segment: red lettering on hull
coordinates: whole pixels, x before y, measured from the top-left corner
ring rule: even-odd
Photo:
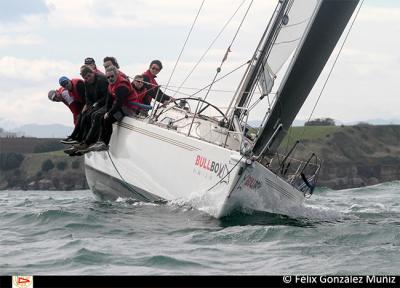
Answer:
[[[227,164],[219,163],[208,159],[202,156],[198,155],[197,154],[195,161],[195,166],[197,166],[206,170],[213,173],[220,178],[224,178],[228,171],[228,167]],[[226,181],[229,182],[229,181],[230,180]]]

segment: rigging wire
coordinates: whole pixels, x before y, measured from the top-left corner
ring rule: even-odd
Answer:
[[[213,89],[210,91],[215,92],[232,93],[233,93],[236,91],[234,90],[216,89]],[[181,89],[188,90],[192,90],[197,91],[202,88],[196,87],[181,87]],[[173,91],[178,91],[175,89],[179,87],[178,86],[170,85],[168,86],[168,90]],[[254,94],[258,95],[262,95],[264,93],[260,92],[254,92]],[[276,92],[270,92],[271,96],[272,95],[276,94]],[[243,92],[246,93],[251,93],[249,92]],[[161,87],[163,87],[162,84]],[[143,82],[145,83],[144,80]]]
[[[215,80],[214,83],[219,81],[226,77],[235,72],[244,66],[249,64],[251,61],[252,60],[248,60],[248,61],[242,64],[228,73]],[[213,84],[208,84],[196,92],[191,95],[190,97],[192,97],[196,95],[206,89]]]
[[[243,0],[239,6],[234,13],[223,26],[222,28],[214,39],[206,50],[197,62],[189,73],[180,85],[180,87],[178,88],[178,92],[180,89],[186,82],[203,59],[211,48],[219,38],[222,33],[234,17],[240,9],[243,4],[244,4],[246,0]],[[174,96],[177,94],[175,93],[173,96]]]
[[[177,94],[183,95],[189,97],[187,98],[192,98],[190,93],[180,92],[177,90],[172,88],[175,86],[170,86],[168,89],[168,91],[173,92],[177,92]],[[213,89],[210,91],[214,92],[223,93],[233,93],[236,91],[229,90],[225,90]],[[187,88],[185,89],[196,90],[196,91],[200,88]],[[256,94],[261,96],[261,93],[258,93]]]
[[[316,102],[313,108],[307,121],[307,122],[310,121],[311,118],[319,102],[321,96],[332,73],[335,66],[337,62],[338,58],[340,54],[349,35],[355,21],[363,4],[364,0],[362,0],[357,11],[353,20],[348,31],[336,57],[332,66],[324,83]],[[303,129],[302,133],[299,138],[300,140],[304,135],[306,126],[304,126]]]
[[[196,23],[201,10],[204,4],[205,0],[203,0],[201,4],[194,20],[186,38],[183,46],[178,57],[170,76],[166,86],[166,89],[168,89],[168,86],[171,80],[177,66],[179,62],[181,56],[185,48],[189,38],[191,34],[195,24]],[[151,114],[152,116],[155,115],[156,112],[160,106],[158,103],[156,109],[153,110]],[[160,90],[157,90],[157,93],[155,99],[157,99],[158,95]],[[176,94],[175,92],[174,97]]]
[[[178,57],[175,64],[170,76],[167,83],[166,88],[167,89],[170,82],[177,66],[179,62],[185,48],[190,36],[192,32],[196,22],[204,4],[205,0],[203,0],[199,8],[196,16],[189,31],[182,48]]]
[[[242,160],[245,156],[246,155],[242,155],[241,157],[233,167],[229,170],[225,176],[224,176],[212,186],[206,190],[208,191],[212,190],[214,188],[221,183],[222,183],[222,182],[225,178],[231,174],[231,173]],[[239,178],[238,181],[240,178],[239,176]],[[229,193],[229,195],[228,198],[230,195]]]
[[[216,73],[214,77],[204,98],[205,101],[208,96],[212,86],[215,82],[216,79],[218,75],[221,71],[222,67],[224,63],[227,59],[229,52],[231,52],[231,48],[237,36],[248,13],[253,3],[253,0],[251,0],[251,1],[241,21],[233,38],[229,46],[228,47],[224,56],[219,67],[217,68]]]
[[[257,64],[254,66],[259,66],[259,58],[264,54],[263,58],[265,58],[267,50],[265,50],[265,44],[267,33],[267,31],[276,30],[273,34],[271,39],[272,43],[275,42],[282,25],[271,22],[278,17],[282,17],[282,11],[289,11],[294,1],[285,1],[281,0],[276,7],[264,33],[261,39],[253,56],[252,61]],[[250,70],[250,65],[248,68],[248,72],[242,79],[236,92],[229,105],[227,115],[233,103],[236,98],[236,106],[231,111],[229,117],[233,117],[236,110],[241,108],[237,107],[242,105],[241,109],[247,107],[249,103],[248,96],[244,97],[243,92],[244,88],[250,91],[250,95],[255,91],[255,87],[254,83],[259,81],[259,71],[254,76],[255,67]],[[262,69],[263,72],[265,69],[263,61],[261,61],[261,67],[257,67],[257,70]],[[244,81],[251,82],[250,87],[246,87],[249,83],[244,86]],[[269,54],[272,47],[268,47]],[[244,114],[240,112],[241,116]]]
[[[251,60],[248,61],[242,64],[236,68],[226,74],[215,80],[215,82],[217,82],[228,76],[241,68],[246,65],[250,63]],[[179,92],[177,89],[175,94],[179,93],[185,95],[190,96],[187,98],[193,98],[193,96],[208,88],[211,84],[208,85],[202,88],[196,92],[190,95],[184,94],[186,93]],[[158,105],[156,109],[153,109],[152,115],[154,115],[155,111],[157,110],[159,106]],[[172,91],[174,90],[170,89],[168,89]]]
[[[106,151],[116,172],[117,172],[120,177],[122,182],[121,184],[126,187],[129,191],[135,193],[133,194],[137,194],[137,190],[136,192],[130,185],[123,177],[117,168],[112,158],[109,150]],[[143,195],[141,194],[139,195],[145,199],[150,202],[150,201],[152,201]]]

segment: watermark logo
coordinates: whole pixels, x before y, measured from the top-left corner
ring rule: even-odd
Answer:
[[[349,275],[285,275],[281,277],[284,284],[298,285],[302,286],[307,285],[314,287],[319,287],[326,284],[329,284],[329,286],[343,284],[342,287],[377,287],[376,284],[382,284],[386,287],[399,287],[391,285],[393,284],[398,284],[398,276],[366,275],[361,276]],[[387,284],[392,284],[390,285],[385,285]]]
[[[12,287],[15,288],[33,288],[33,276],[12,276]]]

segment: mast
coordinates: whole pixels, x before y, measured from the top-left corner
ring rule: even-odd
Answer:
[[[358,3],[358,0],[345,1],[341,0],[320,0],[312,17],[305,33],[299,45],[277,92],[277,97],[269,116],[260,131],[255,141],[253,149],[253,154],[259,156],[267,153],[271,153],[275,152],[281,142],[318,78],[352,15]]]
[[[245,107],[248,100],[257,83],[260,73],[265,63],[264,63],[280,28],[282,23],[282,20],[284,16],[286,7],[287,7],[290,0],[280,0],[278,3],[274,13],[266,29],[263,34],[256,50],[254,54],[244,77],[241,82],[241,87],[239,86],[237,94],[238,94],[236,103],[235,107]],[[240,118],[240,116],[243,110],[239,108],[240,109],[235,109],[234,114],[235,115]]]

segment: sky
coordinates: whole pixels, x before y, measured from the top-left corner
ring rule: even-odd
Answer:
[[[31,123],[42,124],[60,124],[72,126],[72,115],[64,104],[49,102],[47,92],[58,87],[58,78],[65,75],[71,78],[79,78],[79,69],[85,57],[93,57],[102,69],[102,59],[106,56],[113,56],[117,58],[123,72],[131,76],[144,72],[152,59],[161,59],[164,67],[158,77],[158,83],[176,90],[210,45],[214,43],[183,87],[184,93],[190,93],[210,83],[249,5],[250,0],[205,0],[186,46],[173,73],[175,65],[191,26],[203,1],[122,0],[116,1],[94,0],[12,0],[0,0],[0,51],[0,127],[7,124],[20,125]],[[313,114],[312,118],[329,117],[342,122],[366,121],[372,119],[399,119],[400,43],[400,3],[396,1],[365,0],[341,53]],[[224,75],[249,60],[270,18],[277,1],[254,0],[248,14],[239,31],[220,75]],[[209,100],[226,107],[244,72],[243,68],[214,85],[212,89],[228,91],[219,93],[210,93]],[[309,118],[338,50],[337,46],[306,102],[296,118],[304,121]],[[237,12],[218,39],[218,34],[239,7]],[[262,119],[263,115],[254,111],[252,119]],[[174,95],[175,91],[167,90],[168,94]],[[184,97],[181,93],[175,97]],[[338,43],[343,43],[344,37]]]

